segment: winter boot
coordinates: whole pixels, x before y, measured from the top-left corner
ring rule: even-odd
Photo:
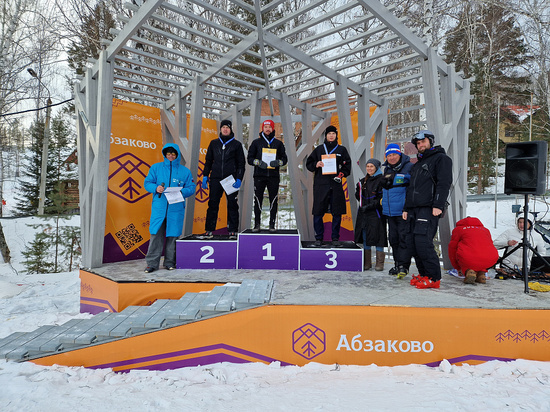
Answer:
[[[368,249],[364,249],[364,271],[369,270],[372,268],[372,263],[371,250],[370,248]]]
[[[464,283],[467,284],[474,284],[476,280],[476,272],[470,269],[468,269],[465,274]]]
[[[475,282],[479,283],[484,284],[486,283],[486,279],[485,272],[481,271],[479,271],[478,273],[477,271]]]
[[[385,253],[382,251],[376,251],[376,261],[375,270],[378,271],[383,271],[384,269]]]
[[[408,270],[405,266],[399,265],[401,266],[398,266],[397,272],[396,274],[398,279],[404,279],[408,274]]]

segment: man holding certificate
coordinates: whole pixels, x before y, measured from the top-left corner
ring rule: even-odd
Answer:
[[[342,215],[346,213],[346,201],[342,183],[343,178],[349,176],[351,169],[351,159],[347,150],[344,146],[338,144],[338,133],[335,126],[329,125],[325,131],[325,139],[323,143],[315,148],[306,160],[306,166],[308,170],[314,173],[313,194],[313,207],[312,211],[314,224],[315,238],[315,246],[319,247],[323,245],[324,228],[323,217],[325,213],[331,213],[332,217],[332,246],[341,247],[340,236],[340,230]]]
[[[235,139],[230,120],[222,120],[220,124],[220,133],[218,138],[211,141],[207,150],[203,171],[202,190],[210,190],[206,217],[204,238],[208,239],[212,238],[217,225],[220,200],[224,192],[226,193],[227,207],[227,225],[230,239],[236,239],[239,225],[239,209],[237,197],[244,173],[246,163],[242,143]]]
[[[280,178],[280,167],[286,165],[288,160],[283,142],[275,138],[275,123],[271,120],[265,120],[262,124],[262,130],[259,134],[259,138],[255,139],[250,146],[247,157],[248,164],[254,166],[254,222],[253,232],[259,232],[261,223],[261,215],[264,192],[267,186],[270,208],[269,229],[270,232],[275,232],[275,224],[278,208],[278,194]]]

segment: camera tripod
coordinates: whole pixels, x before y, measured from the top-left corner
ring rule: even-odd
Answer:
[[[550,266],[550,264],[530,243],[528,233],[529,229],[528,214],[528,195],[525,195],[525,201],[523,211],[523,219],[524,223],[523,232],[523,237],[522,241],[509,250],[506,250],[502,257],[500,258],[501,266],[506,268],[513,272],[518,272],[517,268],[512,268],[504,263],[504,259],[520,248],[523,248],[522,263],[523,261],[521,273],[524,280],[524,292],[529,293],[528,279],[529,273],[535,272],[545,266],[541,266],[530,271],[528,269],[529,262],[528,261],[528,250],[529,250],[543,261],[545,265]],[[534,216],[534,221],[536,220],[536,216],[539,212],[531,212]],[[534,230],[534,222],[532,230]]]

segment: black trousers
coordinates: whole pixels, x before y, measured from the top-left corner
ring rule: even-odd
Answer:
[[[324,234],[324,224],[323,219],[324,215],[314,215],[313,217],[315,236],[316,240],[323,240]],[[332,220],[331,227],[332,225],[331,240],[339,240],[340,236],[340,230],[342,218],[342,215],[332,215]]]
[[[278,194],[280,178],[279,176],[275,176],[271,177],[254,177],[254,216],[255,226],[259,226],[261,222],[261,214],[264,194],[266,187],[268,191],[270,210],[269,226],[274,227],[277,215],[278,207]]]
[[[412,241],[410,242],[411,250],[411,255],[415,257],[415,262],[421,276],[426,276],[432,280],[436,281],[441,279],[441,270],[439,258],[434,246],[433,240],[437,232],[439,219],[438,217],[433,216],[431,207],[421,207],[417,208],[413,208],[408,211],[408,221],[410,225],[409,232]]]
[[[209,196],[208,207],[206,215],[205,230],[208,231],[212,231],[216,230],[220,201],[222,196],[225,192],[221,184],[219,179],[211,179],[209,183],[210,191]],[[239,208],[237,200],[238,195],[238,191],[226,196],[227,204],[227,226],[229,232],[237,232],[239,225]]]
[[[388,238],[392,251],[395,267],[402,266],[408,270],[411,263],[411,249],[409,245],[411,241],[409,234],[409,222],[404,220],[401,215],[399,216],[386,216],[388,223]]]

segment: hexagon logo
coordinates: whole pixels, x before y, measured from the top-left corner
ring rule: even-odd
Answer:
[[[143,183],[151,166],[134,155],[130,153],[125,153],[110,160],[109,169],[109,181],[108,192],[129,203],[134,203],[149,195],[150,195],[139,182]]]
[[[326,351],[326,335],[323,330],[310,323],[307,323],[293,331],[292,341],[293,347],[293,351],[306,359],[311,360]]]

